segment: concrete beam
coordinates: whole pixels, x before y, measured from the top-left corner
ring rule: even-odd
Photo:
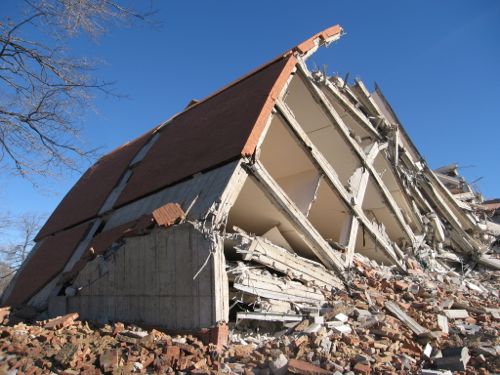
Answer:
[[[343,284],[334,273],[325,269],[323,265],[302,257],[276,245],[262,237],[249,235],[239,228],[236,233],[227,234],[226,237],[236,242],[233,246],[242,256],[244,261],[253,261],[287,275],[308,285],[313,285],[331,290],[332,288],[343,289]]]
[[[351,116],[351,117],[363,127],[379,139],[380,139],[380,134],[373,126],[366,116],[347,99],[335,85],[328,81],[325,76],[325,85],[328,84],[329,92],[337,99],[340,104]],[[302,67],[303,72],[306,68]]]
[[[340,240],[341,244],[345,245],[347,250],[345,262],[345,266],[349,267],[352,261],[355,250],[357,235],[359,227],[359,221],[354,215],[350,215],[346,220],[343,227]],[[354,195],[354,202],[361,207],[364,199],[369,179],[369,171],[363,168],[357,169],[351,178],[352,184],[351,190]],[[367,157],[367,163],[372,164],[380,150],[378,143],[374,143],[369,149]]]
[[[361,147],[349,134],[349,130],[335,110],[323,92],[313,82],[309,72],[302,61],[299,60],[298,66],[300,72],[306,76],[305,82],[308,84],[311,92],[316,98],[324,109],[326,113],[340,132],[343,137],[349,144],[358,156],[363,164],[369,171],[375,182],[377,187],[381,193],[393,215],[396,217],[397,221],[406,237],[412,244],[416,243],[415,237],[412,230],[407,224],[400,209],[379,175],[372,165],[369,165],[366,161],[366,156]],[[329,88],[334,85],[325,81],[325,85]]]
[[[333,168],[324,157],[309,138],[290,112],[286,105],[280,99],[276,103],[276,108],[298,139],[306,153],[315,166],[323,173],[326,181],[333,190],[358,219],[359,219],[366,229],[368,233],[376,242],[380,244],[387,256],[391,259],[402,269],[405,269],[400,262],[394,249],[390,243],[378,230],[374,228],[371,222],[366,216],[360,205],[355,204],[354,196],[346,190]],[[366,157],[363,159],[366,164]]]

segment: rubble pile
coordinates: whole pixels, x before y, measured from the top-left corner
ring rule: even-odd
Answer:
[[[171,336],[154,329],[146,331],[134,326],[126,326],[121,323],[99,327],[91,326],[88,322],[74,321],[79,315],[75,313],[35,324],[18,323],[12,326],[0,326],[0,373],[37,374],[46,373],[71,374],[85,373],[89,374],[106,373],[163,373],[177,371],[208,374],[210,369],[217,370],[221,364],[214,359],[217,355],[217,346],[210,344],[205,345],[200,338],[192,335]],[[209,334],[217,333],[225,328],[227,338],[227,326],[214,328]]]
[[[354,259],[354,268],[351,273],[350,290],[333,294],[328,307],[321,309],[273,340],[266,338],[257,343],[251,334],[250,339],[240,334],[233,335],[231,342],[246,343],[258,352],[251,357],[245,357],[245,364],[262,368],[269,359],[280,362],[281,354],[286,358],[301,360],[308,370],[297,370],[298,373],[322,373],[318,368],[334,373],[344,374],[352,371],[356,374],[439,374],[448,371],[461,371],[473,374],[499,373],[500,369],[500,341],[498,337],[499,321],[498,272],[470,271],[467,276],[453,271],[439,272],[423,269],[419,262],[408,258],[408,275],[403,276],[386,267],[380,266],[357,254]]]
[[[407,259],[408,273],[404,275],[389,267],[383,267],[356,253],[349,275],[348,290],[324,294],[326,302],[315,310],[311,308],[307,315],[304,308],[299,322],[282,319],[255,319],[249,314],[229,326],[223,323],[209,330],[190,335],[173,335],[154,329],[145,331],[137,327],[121,324],[95,326],[76,320],[79,314],[70,314],[60,318],[28,324],[16,322],[15,314],[9,317],[9,308],[0,310],[0,318],[6,325],[0,327],[0,371],[16,370],[20,373],[111,373],[165,373],[170,372],[207,373],[283,374],[287,372],[305,374],[440,374],[452,373],[487,374],[500,372],[499,305],[498,271],[467,270],[467,274],[454,271],[439,272],[426,269],[414,259]]]

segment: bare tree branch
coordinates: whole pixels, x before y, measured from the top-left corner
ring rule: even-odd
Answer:
[[[34,238],[41,226],[44,220],[44,216],[39,214],[31,213],[26,213],[17,217],[13,217],[7,214],[0,217],[0,295],[4,289],[25,260],[35,245]]]
[[[9,219],[10,231],[15,233],[15,239],[5,243],[0,244],[0,256],[4,263],[12,270],[17,270],[27,257],[35,244],[34,239],[44,220],[44,215],[32,213],[26,213],[21,216]]]
[[[2,294],[5,289],[8,285],[10,281],[13,277],[16,271],[11,269],[9,266],[2,262],[0,262],[0,295]]]
[[[92,73],[98,68],[99,63],[84,57],[69,56],[66,40],[73,36],[84,33],[94,39],[106,32],[114,24],[124,24],[135,19],[147,22],[152,12],[146,12],[124,5],[125,1],[99,0],[24,0],[26,17],[14,23],[9,19],[0,23],[0,169],[26,177],[57,175],[67,169],[77,169],[83,160],[92,160],[96,155],[96,150],[86,147],[81,138],[81,129],[78,125],[78,119],[90,105],[95,94],[99,92],[113,95],[112,83],[95,78]],[[41,35],[35,40],[27,35]]]

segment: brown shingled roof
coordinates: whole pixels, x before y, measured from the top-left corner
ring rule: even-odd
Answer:
[[[73,228],[48,237],[43,241],[20,270],[16,277],[14,287],[8,298],[4,303],[8,305],[16,306],[26,302],[32,296],[58,274],[63,271],[65,265],[72,255],[74,251],[89,229],[91,223],[84,223]]]
[[[251,155],[254,151],[256,144],[274,104],[274,100],[283,88],[296,63],[295,53],[304,54],[315,47],[318,42],[324,42],[333,36],[342,33],[342,28],[337,25],[320,32],[259,68],[219,90],[210,96],[188,107],[161,130],[160,138],[148,153],[143,161],[136,166],[130,181],[114,206],[120,206],[198,173],[215,167],[244,155]],[[135,155],[149,139],[153,131],[149,132],[105,156],[86,172],[64,198],[50,217],[37,236],[37,240],[95,217],[111,191],[117,184]]]
[[[111,191],[119,181],[131,161],[136,154],[148,140],[153,132],[149,132],[117,149],[103,157],[95,164],[89,168],[63,199],[49,218],[36,237],[37,240],[59,231],[90,219],[96,216]]]
[[[252,153],[258,138],[271,109],[266,106],[273,89],[278,83],[280,87],[285,83],[295,63],[294,57],[290,55],[274,61],[255,73],[202,102],[190,108],[176,117],[161,130],[160,136],[145,158],[134,170],[131,178],[115,205],[120,206],[205,170],[215,167],[240,157],[244,153]],[[255,125],[259,125],[259,130],[254,132]]]

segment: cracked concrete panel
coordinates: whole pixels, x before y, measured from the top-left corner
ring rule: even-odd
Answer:
[[[205,261],[214,248],[216,252],[221,251],[220,244],[214,243],[190,223],[186,223],[168,228],[157,228],[147,235],[128,238],[122,246],[114,250],[110,250],[107,256],[98,257],[83,269],[73,283],[74,287],[78,289],[78,295],[68,298],[68,311],[79,311],[82,318],[100,322],[114,321],[135,322],[144,322],[174,329],[193,329],[214,324],[217,320],[224,319],[228,313],[219,302],[225,299],[216,288],[220,281],[216,271],[225,273],[224,267],[217,267],[214,263],[221,260],[213,256],[204,268]],[[195,279],[192,277],[202,268]]]

